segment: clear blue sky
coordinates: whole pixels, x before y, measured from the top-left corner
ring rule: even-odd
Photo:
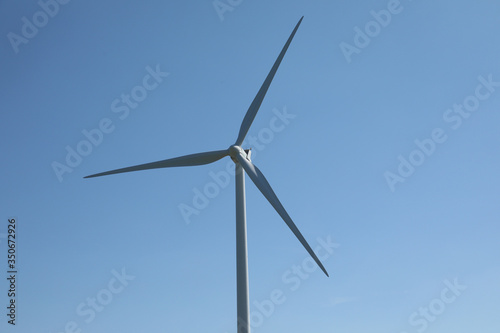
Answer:
[[[499,235],[500,201],[500,76],[499,3],[492,1],[298,1],[218,1],[209,1],[68,1],[0,1],[0,86],[2,105],[0,124],[2,167],[0,193],[0,251],[2,278],[0,285],[1,332],[236,332],[234,182],[226,183],[228,158],[207,166],[147,171],[83,180],[92,173],[209,150],[225,149],[235,141],[243,116],[297,21],[305,17],[282,63],[250,131],[254,160],[303,234],[322,259],[330,278],[311,265],[305,250],[247,177],[247,196],[250,290],[253,332],[395,332],[499,332],[498,302],[500,295]],[[17,327],[7,324],[7,218],[17,217]],[[183,216],[181,206],[197,213]]]

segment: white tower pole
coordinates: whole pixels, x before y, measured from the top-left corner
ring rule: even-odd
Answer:
[[[249,297],[248,274],[247,239],[246,216],[245,191],[245,173],[240,163],[235,163],[236,179],[236,255],[237,277],[237,333],[250,333],[249,308]]]

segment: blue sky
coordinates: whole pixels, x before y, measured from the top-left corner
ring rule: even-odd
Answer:
[[[208,1],[88,2],[0,1],[0,86],[3,104],[0,122],[2,146],[0,257],[3,275],[7,276],[7,224],[10,217],[17,218],[16,328],[7,323],[8,281],[0,282],[1,332],[199,332],[234,332],[236,327],[234,185],[228,158],[206,166],[148,171],[83,180],[88,174],[202,151],[224,149],[234,142],[245,113],[298,19],[305,17],[280,67],[248,135],[246,147],[253,147],[252,157],[311,246],[321,256],[330,278],[309,262],[308,254],[247,177],[247,206],[251,315],[253,332],[499,332],[500,267],[498,257],[500,167],[498,125],[500,121],[499,4],[493,1],[312,1]],[[181,207],[191,207],[193,214],[182,214]]]

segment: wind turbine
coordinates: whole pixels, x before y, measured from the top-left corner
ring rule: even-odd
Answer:
[[[83,178],[89,178],[127,172],[161,168],[202,165],[214,162],[228,155],[235,162],[236,173],[236,255],[237,277],[237,333],[250,333],[248,274],[246,221],[245,186],[245,172],[278,213],[324,273],[328,276],[328,273],[292,220],[262,173],[250,160],[250,149],[244,150],[241,146],[264,98],[274,76],[302,20],[303,16],[296,25],[265,80],[251,104],[242,122],[236,142],[227,149],[193,154],[114,170],[95,174]]]

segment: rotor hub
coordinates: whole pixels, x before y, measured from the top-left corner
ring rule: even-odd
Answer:
[[[249,149],[244,149],[237,145],[233,145],[228,148],[229,155],[233,161],[233,162],[238,163],[239,163],[236,156],[238,155],[242,155],[243,156],[248,160],[250,161],[251,150]]]
[[[240,152],[244,150],[239,146],[235,145],[231,145],[233,146],[230,146],[228,150],[229,150],[229,155],[232,157],[236,157],[236,155],[240,153]]]

